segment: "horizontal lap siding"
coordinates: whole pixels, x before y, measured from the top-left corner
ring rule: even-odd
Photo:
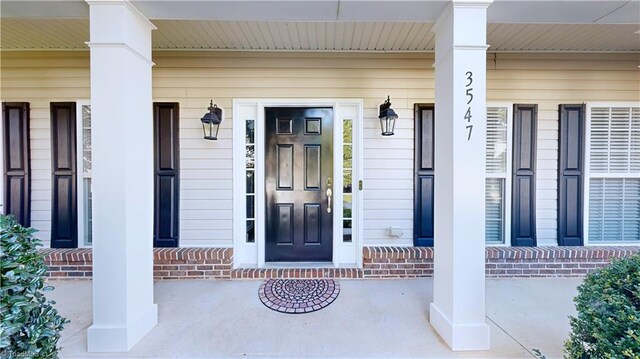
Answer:
[[[356,98],[364,100],[364,212],[365,245],[392,243],[408,245],[412,243],[413,193],[412,171],[413,165],[413,102],[433,101],[433,58],[432,54],[382,55],[315,54],[283,54],[177,53],[155,52],[154,57],[154,100],[159,101],[179,101],[181,106],[181,245],[200,245],[204,243],[231,245],[232,225],[231,189],[232,185],[231,136],[232,99],[237,98]],[[211,98],[226,111],[218,142],[203,141],[199,119]],[[392,98],[393,108],[400,114],[395,136],[386,139],[380,135],[378,107],[388,94]],[[402,228],[405,234],[403,238],[394,240],[386,235],[385,230],[388,225]],[[391,187],[388,180],[397,181]],[[215,178],[216,184],[206,179]]]
[[[2,101],[21,101],[30,103],[31,169],[32,176],[31,220],[31,226],[39,231],[35,235],[42,240],[45,247],[50,247],[51,228],[52,188],[50,108],[50,102],[75,102],[80,99],[90,98],[89,63],[88,53],[67,52],[63,53],[47,52],[34,53],[30,52],[14,53],[2,52],[0,97]]]
[[[231,205],[232,182],[231,139],[232,102],[234,98],[356,98],[364,100],[364,214],[365,244],[411,244],[413,213],[413,184],[412,180],[413,160],[413,104],[433,97],[433,56],[429,54],[387,55],[314,54],[198,53],[177,53],[155,52],[154,57],[154,101],[179,101],[181,108],[181,245],[231,245],[233,211]],[[210,98],[226,110],[218,142],[203,141],[199,119],[203,114]],[[389,94],[394,107],[400,116],[395,137],[381,138],[378,117],[378,106]],[[385,230],[389,226],[401,227],[405,233],[403,238],[394,240],[386,235]],[[393,179],[398,182],[390,187],[387,179]],[[410,98],[411,94],[420,94],[415,98]]]
[[[180,246],[230,246],[232,242],[232,99],[237,98],[356,98],[364,100],[364,227],[365,245],[411,245],[413,214],[413,104],[434,102],[433,54],[263,53],[203,52],[154,52],[153,87],[154,102],[180,102],[180,157],[181,165]],[[515,103],[535,103],[539,104],[537,204],[539,245],[555,244],[556,234],[558,104],[608,100],[633,101],[640,96],[638,89],[638,55],[490,54],[488,60],[488,100]],[[49,106],[50,101],[73,101],[89,98],[89,52],[2,52],[2,101],[26,101],[31,103],[32,169],[33,177],[32,222],[47,242],[50,235],[51,184]],[[200,120],[211,98],[225,111],[218,141],[203,141]],[[385,138],[379,135],[378,107],[388,94],[399,117],[395,136]],[[385,235],[387,226],[399,227],[405,235],[397,240]]]
[[[599,101],[638,101],[640,97],[640,74],[637,67],[640,62],[640,54],[617,55],[597,54],[490,54],[488,62],[488,101],[530,104],[538,104],[537,163],[536,197],[537,239],[538,246],[557,245],[557,200],[558,192],[557,183],[559,114],[557,105]]]

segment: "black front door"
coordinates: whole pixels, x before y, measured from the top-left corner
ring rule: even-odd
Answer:
[[[329,108],[265,108],[266,134],[266,166],[265,183],[266,205],[266,237],[265,258],[266,262],[283,261],[331,261],[332,257],[333,199],[333,110]]]

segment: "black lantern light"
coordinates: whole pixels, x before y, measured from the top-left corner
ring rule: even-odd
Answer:
[[[395,122],[398,117],[394,110],[390,107],[391,105],[389,95],[387,99],[382,105],[381,103],[380,108],[379,117],[381,126],[382,136],[390,136],[394,135]]]
[[[213,104],[212,99],[210,105],[208,108],[209,112],[208,112],[201,118],[203,129],[204,135],[204,139],[211,140],[217,140],[218,133],[220,124],[222,120],[222,109],[217,107],[217,105]]]

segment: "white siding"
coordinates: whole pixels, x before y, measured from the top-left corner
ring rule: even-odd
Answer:
[[[180,102],[181,246],[232,246],[232,99],[238,98],[355,98],[364,100],[364,245],[410,245],[412,241],[413,207],[413,103],[433,103],[434,96],[433,54],[263,53],[203,52],[155,52],[154,56],[153,85],[154,102]],[[594,101],[631,101],[640,98],[638,56],[633,54],[603,55],[575,54],[491,54],[488,60],[488,101],[539,104],[537,197],[538,244],[556,244],[558,105]],[[49,101],[73,101],[89,98],[89,69],[88,52],[2,52],[2,101],[26,101],[31,103],[33,196],[32,221],[43,239],[49,241],[51,187],[49,109]],[[212,98],[225,111],[218,141],[203,141],[200,120]],[[399,117],[395,137],[380,137],[378,107],[388,94]],[[385,229],[389,226],[399,227],[405,234],[397,239],[386,236]]]
[[[89,98],[89,62],[88,53],[67,52],[29,53],[9,53],[3,52],[1,74],[1,101],[30,102],[31,170],[31,226],[38,230],[36,236],[42,240],[45,247],[49,247],[51,232],[51,165],[50,102],[71,102]]]
[[[488,101],[530,104],[538,104],[538,119],[536,201],[537,231],[538,245],[557,245],[557,183],[559,114],[558,109],[559,104],[573,104],[594,101],[632,101],[640,98],[640,73],[636,70],[640,59],[638,54],[620,55],[596,54],[490,54],[488,62]]]

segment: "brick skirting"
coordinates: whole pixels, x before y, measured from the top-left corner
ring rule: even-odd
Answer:
[[[232,248],[170,248],[154,249],[154,278],[159,280],[164,279],[251,279],[277,278],[398,278],[429,277],[433,276],[433,249],[425,247],[364,247],[363,252],[363,269],[342,268],[256,269],[232,269],[233,253]],[[625,257],[640,251],[640,247],[486,247],[486,277],[550,277],[583,276],[597,268],[605,266],[611,259]],[[47,276],[53,279],[89,279],[92,275],[92,249],[44,249],[45,263],[49,268]]]

